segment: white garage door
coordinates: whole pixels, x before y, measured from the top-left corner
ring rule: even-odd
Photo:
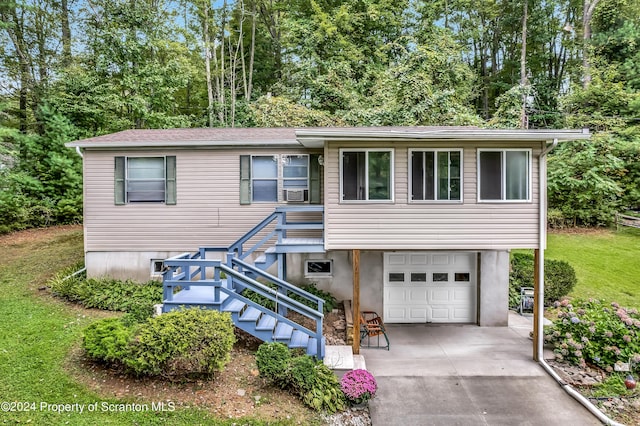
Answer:
[[[434,252],[392,252],[384,254],[384,321],[388,323],[476,323],[476,297],[477,293],[476,276],[476,253]]]

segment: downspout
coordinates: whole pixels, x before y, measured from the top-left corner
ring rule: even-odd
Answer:
[[[538,292],[539,298],[536,302],[538,329],[538,334],[537,351],[538,361],[543,368],[566,392],[580,403],[602,422],[607,425],[624,426],[624,425],[613,420],[608,417],[587,399],[562,379],[544,359],[544,334],[543,330],[544,322],[544,253],[546,246],[546,206],[547,202],[546,197],[547,193],[546,188],[546,156],[558,145],[558,140],[554,139],[551,145],[547,146],[538,157],[539,171],[539,249],[538,276]]]
[[[79,146],[76,146],[76,151],[78,155],[82,158],[83,158],[83,155]]]

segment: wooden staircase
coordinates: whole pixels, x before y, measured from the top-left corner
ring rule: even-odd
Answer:
[[[264,341],[281,342],[292,348],[303,348],[307,354],[323,359],[325,355],[325,342],[322,334],[323,300],[287,282],[284,258],[287,253],[324,252],[323,239],[316,236],[287,238],[287,232],[291,230],[301,231],[310,230],[316,233],[323,231],[323,221],[291,221],[286,218],[288,213],[320,215],[324,212],[322,206],[296,206],[292,207],[281,207],[229,247],[202,247],[195,253],[186,253],[165,260],[163,312],[191,307],[197,307],[229,312],[236,327]],[[289,311],[297,312],[310,323],[315,323],[315,331],[286,317]],[[257,293],[270,305],[275,306],[275,311],[244,296],[247,290]],[[251,255],[268,245],[252,264],[247,261]],[[266,271],[277,263],[278,277]],[[222,260],[207,259],[207,254],[218,253]]]

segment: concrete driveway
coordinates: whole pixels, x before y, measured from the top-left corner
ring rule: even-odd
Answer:
[[[561,425],[601,425],[600,421],[591,413],[563,390],[532,358],[532,342],[528,337],[532,321],[510,312],[509,327],[487,328],[470,325],[387,325],[391,346],[390,350],[362,348],[361,353],[365,359],[367,369],[375,376],[379,386],[377,396],[369,404],[373,425]]]

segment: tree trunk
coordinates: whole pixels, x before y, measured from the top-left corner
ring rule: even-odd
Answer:
[[[209,26],[209,3],[205,1],[203,12],[203,28],[205,63],[206,79],[207,87],[208,103],[207,114],[209,127],[213,127],[214,123],[214,102],[211,69],[211,44]]]
[[[600,0],[584,0],[583,15],[583,87],[586,89],[589,85],[591,81],[591,66],[589,53],[591,37],[591,26],[590,24],[595,8]]]
[[[526,129],[528,126],[526,111],[527,92],[526,88],[528,84],[527,77],[526,63],[527,35],[528,3],[528,0],[523,0],[522,36],[522,44],[520,62],[520,85],[522,92],[522,104],[520,120],[520,129]]]
[[[71,33],[69,21],[69,13],[67,0],[61,0],[61,28],[62,56],[62,63],[63,67],[67,67],[71,62],[72,57],[71,50]]]

